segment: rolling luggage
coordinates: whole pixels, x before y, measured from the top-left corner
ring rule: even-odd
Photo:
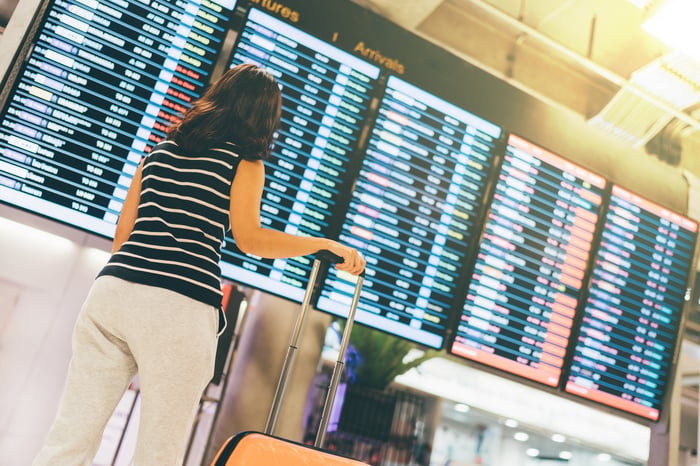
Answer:
[[[311,298],[321,266],[337,262],[342,259],[327,251],[322,251],[316,254],[307,289],[297,317],[281,372],[277,387],[264,432],[247,431],[239,433],[228,439],[220,449],[213,461],[211,466],[232,466],[236,465],[255,466],[261,465],[270,466],[280,465],[289,466],[322,466],[326,465],[349,466],[368,466],[364,462],[338,455],[323,449],[328,425],[335,396],[344,367],[344,360],[352,329],[355,314],[364,278],[364,272],[358,277],[354,294],[342,338],[337,360],[331,378],[314,446],[306,445],[274,436],[275,427],[284,396],[287,380],[291,370],[306,316],[310,307]]]

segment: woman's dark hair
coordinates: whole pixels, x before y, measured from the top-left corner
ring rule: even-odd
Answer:
[[[173,140],[187,152],[193,152],[211,147],[224,142],[232,142],[238,146],[242,157],[248,159],[264,159],[269,156],[274,137],[281,115],[281,93],[275,78],[268,72],[252,64],[242,64],[231,68],[210,86],[185,114],[182,120],[171,127],[168,132],[169,139]]]

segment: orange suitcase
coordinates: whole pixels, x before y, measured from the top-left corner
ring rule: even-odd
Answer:
[[[367,466],[367,463],[338,455],[316,447],[302,444],[258,432],[241,432],[228,440],[220,450],[211,466],[230,466],[234,465],[245,466],[362,466]]]
[[[310,304],[313,291],[321,266],[337,262],[342,259],[327,251],[321,251],[316,255],[305,295],[293,330],[264,433],[249,431],[239,433],[228,439],[220,449],[213,461],[211,466],[325,466],[368,466],[366,463],[323,450],[327,428],[335,396],[344,367],[344,360],[352,329],[355,314],[364,278],[364,272],[358,278],[342,338],[338,357],[333,371],[314,446],[307,445],[273,436],[278,414],[282,404],[287,381]]]

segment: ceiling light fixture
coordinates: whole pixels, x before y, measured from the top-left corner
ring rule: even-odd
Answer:
[[[560,456],[558,457],[565,460],[569,460],[573,458],[573,453],[569,451],[561,451],[558,456]]]
[[[470,407],[467,405],[462,403],[458,403],[454,405],[454,409],[456,412],[463,413],[467,413],[469,410],[470,412]]]
[[[692,108],[700,102],[700,63],[677,51],[657,59],[634,72],[630,79],[630,83],[640,89],[644,90],[647,95],[653,95],[667,106],[682,113],[684,109]],[[594,126],[603,127],[631,143],[636,147],[640,147],[647,143],[672,120],[673,114],[653,104],[647,99],[639,96],[625,85],[611,100],[590,122]]]
[[[566,441],[566,437],[564,435],[560,434],[554,434],[551,436],[551,440],[558,443],[562,443]]]
[[[632,74],[631,81],[652,93],[674,107],[680,109],[686,109],[700,102],[700,71],[697,66],[692,66],[692,62],[685,60],[677,53],[671,53],[652,62],[636,71]]]

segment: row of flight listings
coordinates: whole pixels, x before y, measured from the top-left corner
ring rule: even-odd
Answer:
[[[679,334],[683,304],[697,236],[697,223],[649,200],[426,91],[263,10],[249,8],[227,64],[256,63],[277,77],[284,96],[282,123],[270,162],[262,206],[264,225],[296,234],[329,234],[360,249],[369,263],[356,321],[432,348],[446,348],[451,354],[654,421],[659,419]],[[214,3],[161,2],[155,11],[139,3],[54,2],[49,6],[30,54],[3,109],[0,131],[0,191],[3,201],[110,237],[134,168],[209,81],[235,1]],[[222,254],[222,271],[226,278],[300,302],[308,280],[312,258],[269,260],[242,254],[229,238]],[[319,310],[344,317],[352,295],[353,279],[331,269],[314,301]],[[372,122],[367,138],[359,148],[365,122]]]

